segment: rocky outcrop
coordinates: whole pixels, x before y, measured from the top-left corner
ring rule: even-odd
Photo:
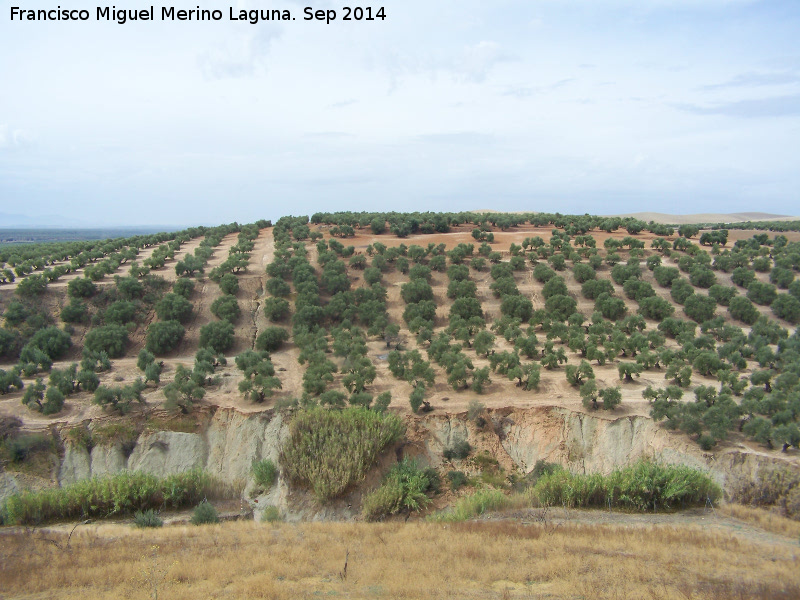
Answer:
[[[208,450],[203,438],[200,434],[166,431],[159,431],[141,435],[129,460],[127,468],[134,471],[148,472],[161,477],[198,468],[205,468]]]
[[[12,474],[4,472],[0,472],[0,500],[17,493],[20,491],[20,487],[15,476]]]
[[[98,477],[102,477],[112,475],[128,468],[128,458],[120,445],[114,445],[112,446],[97,446],[92,449],[90,460],[91,476]]]
[[[65,449],[59,472],[59,482],[63,485],[90,478],[92,475],[91,463],[92,465],[91,455],[88,449],[83,446],[66,443]]]
[[[741,448],[729,447],[713,453],[703,452],[697,445],[684,436],[671,433],[646,416],[616,416],[602,413],[588,414],[560,408],[543,407],[531,409],[501,409],[490,413],[493,427],[487,436],[486,427],[479,428],[468,422],[465,417],[430,418],[425,424],[431,438],[426,444],[431,464],[441,464],[441,448],[449,445],[456,436],[465,439],[477,448],[488,449],[501,464],[510,464],[523,472],[530,472],[539,460],[560,464],[572,471],[584,473],[597,472],[606,473],[645,458],[689,466],[708,473],[726,490],[742,479],[754,481],[762,471],[792,465],[780,457],[758,454]]]
[[[215,415],[204,434],[207,451],[204,468],[220,479],[230,484],[243,487],[249,478],[252,463],[257,460],[269,459],[277,464],[280,447],[287,434],[287,428],[282,417],[271,412],[252,415],[244,415],[233,410],[219,410]]]
[[[638,416],[628,416],[618,417],[580,413],[556,408],[546,408],[523,411],[511,411],[502,416],[502,446],[519,468],[526,472],[531,470],[538,460],[559,463],[576,472],[601,472],[606,473],[644,458],[658,458],[699,468],[706,467],[702,454],[695,444],[690,445],[680,438],[671,434],[646,417]]]
[[[90,449],[66,443],[59,473],[59,483],[64,485],[87,478],[110,475],[126,470],[147,472],[162,477],[196,468],[204,469],[221,481],[241,490],[247,483],[253,461],[269,458],[277,463],[279,447],[286,433],[283,418],[270,412],[245,415],[230,409],[219,409],[214,413],[206,427],[199,434],[169,431],[144,432],[135,441],[132,452],[127,455],[122,445],[96,446]]]

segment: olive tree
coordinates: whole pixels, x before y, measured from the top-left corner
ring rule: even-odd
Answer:
[[[215,322],[209,323],[201,328],[200,333],[200,346],[209,348],[218,353],[224,353],[232,348],[234,341],[234,326],[228,321],[223,320]]]
[[[163,321],[174,320],[184,324],[191,318],[193,311],[192,303],[184,296],[177,293],[166,293],[156,305],[156,312],[159,318]]]
[[[156,355],[162,355],[173,351],[181,342],[185,333],[184,327],[176,320],[170,320],[151,323],[148,327],[146,337],[146,349]]]
[[[118,358],[124,354],[128,341],[128,334],[127,330],[123,325],[111,324],[89,330],[84,339],[84,349],[94,353],[105,352],[111,358]]]

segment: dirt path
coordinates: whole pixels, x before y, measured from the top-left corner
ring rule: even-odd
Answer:
[[[776,534],[736,518],[724,515],[714,508],[709,507],[666,513],[636,513],[602,510],[552,508],[548,509],[529,509],[503,513],[487,514],[477,520],[483,521],[516,520],[526,524],[538,523],[551,527],[558,528],[570,524],[605,525],[641,528],[656,527],[669,527],[674,528],[695,527],[704,532],[726,533],[740,539],[765,545],[797,548],[800,559],[800,551],[797,538]]]
[[[487,514],[475,519],[479,522],[515,521],[524,526],[543,526],[554,531],[576,525],[596,525],[637,529],[680,529],[693,528],[705,533],[729,535],[744,542],[765,546],[764,552],[769,553],[769,548],[797,550],[795,559],[800,559],[800,549],[796,538],[771,532],[742,520],[725,515],[713,508],[697,508],[671,513],[635,513],[601,510],[551,508],[547,509],[529,509]],[[228,521],[251,518],[239,500],[228,500],[215,503],[222,520]],[[130,525],[130,516],[99,521],[89,526],[95,536],[103,537],[118,534],[120,525]],[[163,516],[165,526],[185,526],[192,516],[192,510],[168,511]],[[68,533],[75,527],[75,523],[63,523],[36,528],[41,536],[51,532]],[[11,535],[22,528],[10,527],[3,530],[3,534]],[[423,520],[415,516],[412,521]]]

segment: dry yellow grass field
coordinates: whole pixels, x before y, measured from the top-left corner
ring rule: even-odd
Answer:
[[[746,522],[763,530],[800,540],[800,521],[789,519],[781,516],[773,511],[767,510],[760,508],[736,504],[724,504],[719,510],[720,514]]]
[[[569,523],[560,525],[502,520],[443,525],[420,522],[371,524],[359,523],[262,524],[244,521],[198,527],[179,525],[156,530],[137,530],[125,525],[78,526],[67,549],[68,530],[37,531],[6,530],[1,533],[0,598],[131,598],[195,599],[200,598],[444,598],[683,599],[800,598],[800,552],[795,539],[764,542],[749,541],[729,533],[706,531],[690,526],[629,526]]]

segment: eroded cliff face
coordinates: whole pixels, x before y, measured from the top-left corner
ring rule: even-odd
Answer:
[[[599,413],[588,414],[550,406],[531,409],[499,409],[490,413],[486,423],[480,427],[468,421],[464,415],[428,416],[412,426],[415,453],[436,468],[443,463],[442,451],[459,439],[466,439],[477,451],[487,451],[507,470],[517,469],[523,473],[530,472],[538,460],[557,463],[574,472],[584,473],[597,472],[606,473],[645,458],[693,467],[707,473],[727,490],[739,479],[755,480],[764,469],[787,466],[798,469],[797,465],[776,454],[759,454],[744,448],[730,446],[712,453],[702,451],[695,443],[684,436],[671,433],[646,416],[618,416]]]
[[[204,469],[223,482],[237,488],[243,489],[250,478],[251,465],[254,461],[269,458],[277,463],[279,449],[287,431],[283,418],[271,411],[246,415],[231,409],[216,410],[207,425],[198,434],[169,431],[144,432],[135,441],[132,452],[127,455],[121,445],[95,446],[91,450],[67,443],[59,473],[59,483],[64,485],[86,478],[114,474],[126,469],[151,473],[161,477],[195,468]]]
[[[448,462],[442,454],[458,440],[467,440],[477,452],[487,452],[508,472],[528,473],[539,460],[558,463],[575,472],[607,472],[645,458],[690,466],[708,473],[727,490],[740,479],[753,480],[764,470],[787,465],[799,468],[777,453],[761,454],[733,445],[714,453],[706,453],[684,436],[670,433],[646,417],[574,412],[562,408],[542,407],[532,409],[501,409],[489,412],[482,423],[468,421],[465,414],[431,415],[409,418],[406,440],[392,451],[388,452],[361,485],[342,498],[324,507],[315,503],[309,492],[292,488],[282,476],[270,490],[259,490],[252,479],[251,466],[255,460],[270,459],[278,463],[279,450],[288,435],[288,426],[284,417],[271,411],[243,414],[233,409],[217,409],[197,434],[166,431],[144,432],[130,445],[95,446],[90,450],[67,443],[58,471],[58,482],[63,485],[91,477],[110,475],[127,469],[152,473],[161,477],[195,468],[203,469],[240,492],[258,519],[266,506],[276,505],[288,520],[351,519],[359,514],[362,495],[379,485],[381,476],[394,461],[408,455],[437,468],[470,470],[469,461]],[[28,485],[9,472],[0,479],[0,493],[4,496]]]

